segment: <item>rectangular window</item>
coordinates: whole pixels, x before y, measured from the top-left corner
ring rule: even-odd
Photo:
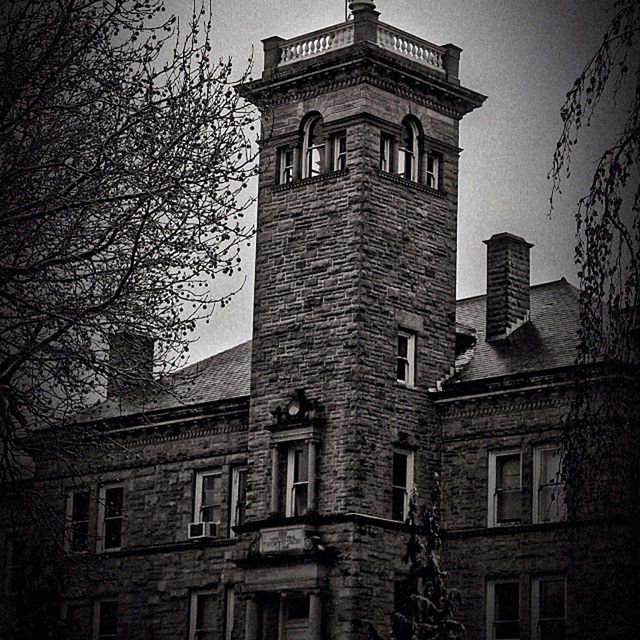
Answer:
[[[566,623],[566,582],[564,577],[554,576],[534,578],[532,585],[532,622],[533,626],[532,634],[533,640],[564,640]]]
[[[415,335],[404,331],[399,331],[397,338],[397,381],[411,387],[414,385],[415,379],[414,373],[415,367]]]
[[[294,594],[289,594],[284,600],[282,604],[284,611],[284,627],[283,640],[297,640],[308,637],[309,629],[309,611],[310,607],[309,596]]]
[[[333,169],[334,171],[346,169],[347,163],[347,141],[346,132],[343,132],[336,134],[332,137],[333,159]]]
[[[9,595],[15,595],[23,592],[26,585],[26,543],[24,540],[10,539],[7,542],[5,559],[7,568],[6,575],[5,592]]]
[[[89,611],[87,605],[77,604],[68,604],[63,607],[62,623],[65,633],[64,637],[68,640],[86,640],[88,635],[87,630],[89,627]]]
[[[286,184],[291,182],[294,180],[295,172],[295,150],[291,147],[283,147],[278,150],[279,180],[279,184]]]
[[[440,156],[432,151],[427,154],[427,186],[435,190],[440,189],[440,180],[439,176],[440,168]]]
[[[237,466],[232,468],[231,487],[230,518],[230,525],[229,536],[234,538],[235,534],[232,527],[241,525],[245,522],[246,502],[246,490],[247,468]]]
[[[522,509],[521,472],[521,456],[520,451],[491,452],[489,458],[489,509],[488,526],[494,526],[521,522]]]
[[[393,138],[385,133],[382,133],[380,139],[380,170],[391,173],[392,169]]]
[[[410,493],[413,488],[413,452],[407,451],[394,451],[393,456],[392,483],[392,520],[404,521],[408,517],[408,512]]]
[[[118,612],[118,602],[115,600],[104,600],[95,603],[94,616],[94,640],[117,640]]]
[[[67,521],[67,534],[66,543],[68,552],[79,553],[87,551],[88,546],[89,526],[90,496],[90,490],[83,489],[71,491],[67,497],[66,515]]]
[[[534,451],[534,476],[533,480],[534,490],[533,500],[534,522],[541,523],[562,521],[566,519],[565,487],[561,475],[561,469],[562,453],[561,448],[556,445],[537,447]]]
[[[122,485],[113,485],[111,486],[103,486],[100,490],[99,513],[99,526],[100,536],[98,542],[98,551],[112,551],[119,550],[122,546],[123,516],[123,505],[124,489]]]
[[[520,594],[519,583],[515,581],[488,582],[487,589],[487,638],[491,640],[520,640]]]
[[[219,613],[217,609],[217,591],[200,591],[191,594],[190,618],[190,627],[189,640],[218,640],[219,636]]]
[[[221,522],[222,484],[222,478],[220,470],[198,472],[195,481],[194,522],[198,523],[203,522],[210,522],[218,524]]]
[[[308,499],[309,483],[308,479],[309,457],[309,448],[307,443],[301,442],[294,442],[288,447],[287,456],[287,466],[285,496],[285,515],[288,517],[306,515],[308,508]]]

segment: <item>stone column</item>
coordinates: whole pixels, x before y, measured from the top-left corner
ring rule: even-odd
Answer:
[[[280,511],[278,486],[279,477],[278,479],[279,471],[279,452],[277,446],[273,446],[271,449],[272,457],[271,491],[270,510],[272,514],[276,514]]]
[[[320,592],[316,590],[310,593],[309,598],[309,627],[308,640],[321,640],[322,622],[322,602]]]
[[[257,607],[254,596],[250,596],[246,601],[245,626],[245,640],[257,640],[258,620],[258,614]]]

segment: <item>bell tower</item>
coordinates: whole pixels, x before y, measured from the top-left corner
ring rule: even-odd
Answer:
[[[427,497],[433,472],[439,468],[438,425],[426,392],[449,374],[454,362],[458,131],[462,116],[481,105],[485,97],[460,85],[458,70],[461,49],[450,43],[441,47],[382,22],[373,1],[351,1],[351,20],[297,38],[265,38],[263,77],[240,87],[241,94],[260,108],[262,119],[251,393],[247,522],[241,534],[247,545],[237,562],[243,567],[247,627],[245,640],[264,640],[274,623],[285,638],[288,625],[302,624],[307,638],[353,638],[371,622],[383,636],[393,609],[394,566],[401,571],[403,521],[412,487]]]

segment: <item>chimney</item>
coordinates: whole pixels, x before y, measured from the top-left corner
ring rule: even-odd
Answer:
[[[111,334],[109,341],[109,376],[107,388],[108,397],[132,395],[143,391],[153,379],[154,353],[154,340],[150,337],[129,332],[122,331]]]
[[[530,248],[534,246],[522,238],[509,233],[499,233],[484,241],[487,246],[487,284],[486,307],[486,337],[487,341],[504,339],[520,326],[530,319]]]

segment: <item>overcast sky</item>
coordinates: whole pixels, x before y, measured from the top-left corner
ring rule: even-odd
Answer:
[[[521,236],[533,243],[531,282],[535,284],[566,277],[576,284],[573,260],[575,202],[586,186],[598,141],[603,132],[595,125],[590,141],[553,217],[549,219],[550,182],[546,179],[561,126],[559,113],[563,98],[599,41],[607,16],[608,0],[376,0],[381,20],[437,44],[454,43],[462,48],[460,77],[465,86],[489,96],[483,107],[462,120],[460,145],[464,150],[460,159],[458,250],[458,298],[485,292],[485,246],[481,241],[504,230]],[[252,0],[213,0],[215,52],[220,56],[232,56],[239,70],[255,50],[254,78],[262,72],[262,39],[274,35],[290,38],[343,21],[345,13],[344,0],[286,0],[263,2]],[[245,251],[243,269],[247,279],[244,289],[203,330],[199,342],[192,351],[193,359],[200,359],[251,338],[253,247]],[[179,15],[186,15],[188,0],[168,0],[169,7]]]

